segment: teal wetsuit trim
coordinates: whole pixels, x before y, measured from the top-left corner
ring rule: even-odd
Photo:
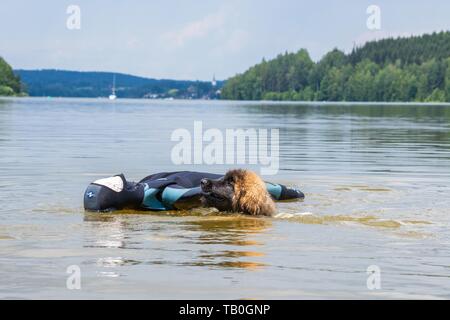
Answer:
[[[161,188],[151,188],[145,183],[144,192],[144,197],[142,205],[145,209],[156,210],[161,210],[161,211],[174,209],[174,204],[188,192],[201,194],[201,187],[191,188],[172,188],[168,186],[161,190]],[[268,192],[273,196],[275,200],[279,200],[281,196],[282,190],[282,186],[277,184],[266,182],[265,184]],[[155,196],[162,191],[161,197],[161,201]]]
[[[282,188],[280,185],[276,184],[274,184],[266,182],[266,184],[265,182],[267,190],[276,200],[280,199],[281,194],[282,190]]]
[[[196,188],[183,189],[177,188],[166,187],[163,192],[162,195],[162,200],[165,206],[169,208],[169,209],[173,209],[173,205],[186,193]],[[199,194],[200,192],[200,188],[198,188],[199,190]]]
[[[142,204],[143,207],[147,209],[156,210],[168,210],[155,196],[159,193],[160,189],[154,188],[149,188],[147,184],[145,184],[144,191],[144,196]]]
[[[186,188],[182,189],[178,188],[165,187],[162,191],[161,197],[162,201],[159,201],[156,196],[162,190],[157,188],[149,188],[147,183],[144,188],[144,199],[142,203],[142,206],[147,209],[154,210],[169,210],[174,209],[174,205],[182,196],[188,192],[193,190],[198,189],[199,195],[201,192],[200,188]]]

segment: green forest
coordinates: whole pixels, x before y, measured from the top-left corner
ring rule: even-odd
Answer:
[[[0,96],[11,96],[22,95],[22,87],[20,79],[17,75],[15,75],[10,65],[0,56]]]
[[[264,60],[246,71],[227,80],[222,90],[222,99],[245,100],[287,100],[310,101],[359,101],[450,102],[450,32],[442,32],[405,38],[385,39],[367,43],[363,46],[355,48],[348,55],[337,49],[330,51],[318,62],[312,61],[307,50],[303,49],[295,53],[284,53],[269,61]]]

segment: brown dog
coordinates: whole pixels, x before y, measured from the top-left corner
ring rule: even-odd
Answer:
[[[201,199],[202,203],[205,207],[214,207],[221,211],[241,212],[245,214],[254,215],[261,215],[270,216],[276,212],[275,204],[272,198],[268,192],[265,183],[256,173],[246,170],[239,169],[228,171],[226,175],[218,180],[202,179],[201,183],[201,187],[203,194]]]

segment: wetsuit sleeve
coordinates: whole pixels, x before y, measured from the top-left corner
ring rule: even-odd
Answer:
[[[171,207],[175,209],[182,210],[186,210],[194,208],[201,206],[201,200],[200,200],[202,192],[200,187],[186,189],[184,189],[183,192],[173,192],[177,189],[166,188],[166,189],[163,195],[166,203],[170,203]]]
[[[266,182],[267,191],[268,191],[275,200],[284,200],[297,199],[301,199],[305,197],[303,193],[300,190],[282,185],[280,184],[276,184],[268,182]]]

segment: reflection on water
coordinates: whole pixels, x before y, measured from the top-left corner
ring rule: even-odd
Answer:
[[[256,269],[265,266],[265,263],[248,260],[255,257],[262,257],[265,255],[262,251],[265,243],[262,241],[253,240],[251,236],[258,234],[263,237],[264,232],[271,226],[270,220],[262,218],[248,218],[239,216],[233,217],[225,217],[205,219],[187,222],[184,226],[188,232],[198,233],[199,237],[186,237],[184,242],[206,245],[220,245],[221,249],[213,252],[207,251],[199,255],[195,261],[186,264],[196,266],[203,266],[227,268],[235,268]],[[222,248],[235,247],[237,250],[225,250]],[[246,247],[245,251],[238,247]]]
[[[183,236],[187,242],[191,241],[200,244],[220,244],[244,246],[253,245],[261,245],[257,241],[253,241],[248,239],[250,235],[264,232],[269,227],[270,223],[269,219],[259,218],[249,218],[237,215],[230,217],[216,217],[185,222],[184,226],[185,230],[189,233],[199,234],[199,237],[188,237]]]
[[[263,240],[255,240],[255,235],[259,239],[264,239],[263,234],[271,225],[271,219],[247,217],[240,215],[232,215],[214,214],[193,220],[191,216],[184,219],[155,220],[159,215],[141,214],[129,211],[109,214],[85,213],[84,235],[84,248],[105,248],[141,250],[176,251],[177,243],[181,247],[193,248],[183,250],[191,252],[185,261],[180,260],[178,255],[174,261],[166,260],[154,260],[144,259],[139,261],[116,257],[99,258],[95,264],[106,267],[134,264],[171,264],[191,266],[200,266],[253,269],[264,266],[266,264],[251,259],[265,256],[262,248],[265,244]],[[169,215],[177,218],[184,217],[183,213],[177,215],[173,212]],[[211,248],[210,250],[202,246],[206,245]],[[204,248],[196,249],[198,245]],[[165,246],[170,242],[170,247]],[[247,247],[244,251],[241,247]]]
[[[94,239],[89,238],[89,244],[85,244],[84,247],[103,248],[121,248],[123,249],[128,248],[139,249],[139,244],[132,241],[126,241],[130,239],[126,234],[126,232],[133,232],[133,225],[129,225],[120,215],[112,216],[114,215],[85,214],[85,221],[90,222],[90,229],[87,231],[94,231]]]
[[[211,101],[162,101],[124,100],[113,102],[91,99],[0,99],[0,297],[31,298],[250,298],[298,298],[449,297],[448,287],[442,279],[449,279],[450,217],[450,105],[403,105],[246,103]],[[165,171],[194,170],[222,173],[231,167],[218,165],[174,166],[171,161],[171,133],[178,128],[192,129],[194,121],[202,120],[204,128],[280,128],[280,172],[267,180],[298,187],[307,194],[305,201],[282,202],[277,204],[279,214],[273,218],[256,218],[222,214],[210,209],[149,213],[126,211],[110,214],[85,213],[81,207],[84,188],[91,181],[123,172],[129,180],[138,180],[152,173]],[[66,267],[78,264],[82,271],[83,290],[77,294],[66,289]],[[369,265],[378,265],[382,271],[382,291],[374,292],[366,290],[366,270]]]
[[[254,103],[237,106],[246,112],[256,114],[269,114],[278,117],[292,116],[297,118],[314,117],[328,118],[343,117],[347,118],[351,117],[358,118],[363,121],[367,118],[382,118],[387,119],[391,118],[395,121],[407,120],[417,122],[433,122],[444,123],[450,119],[450,113],[449,104],[444,106],[439,104],[432,105],[414,104],[389,104],[343,103],[339,104],[331,103],[309,103],[305,104],[289,103],[278,103],[274,104],[269,102],[267,103]]]

